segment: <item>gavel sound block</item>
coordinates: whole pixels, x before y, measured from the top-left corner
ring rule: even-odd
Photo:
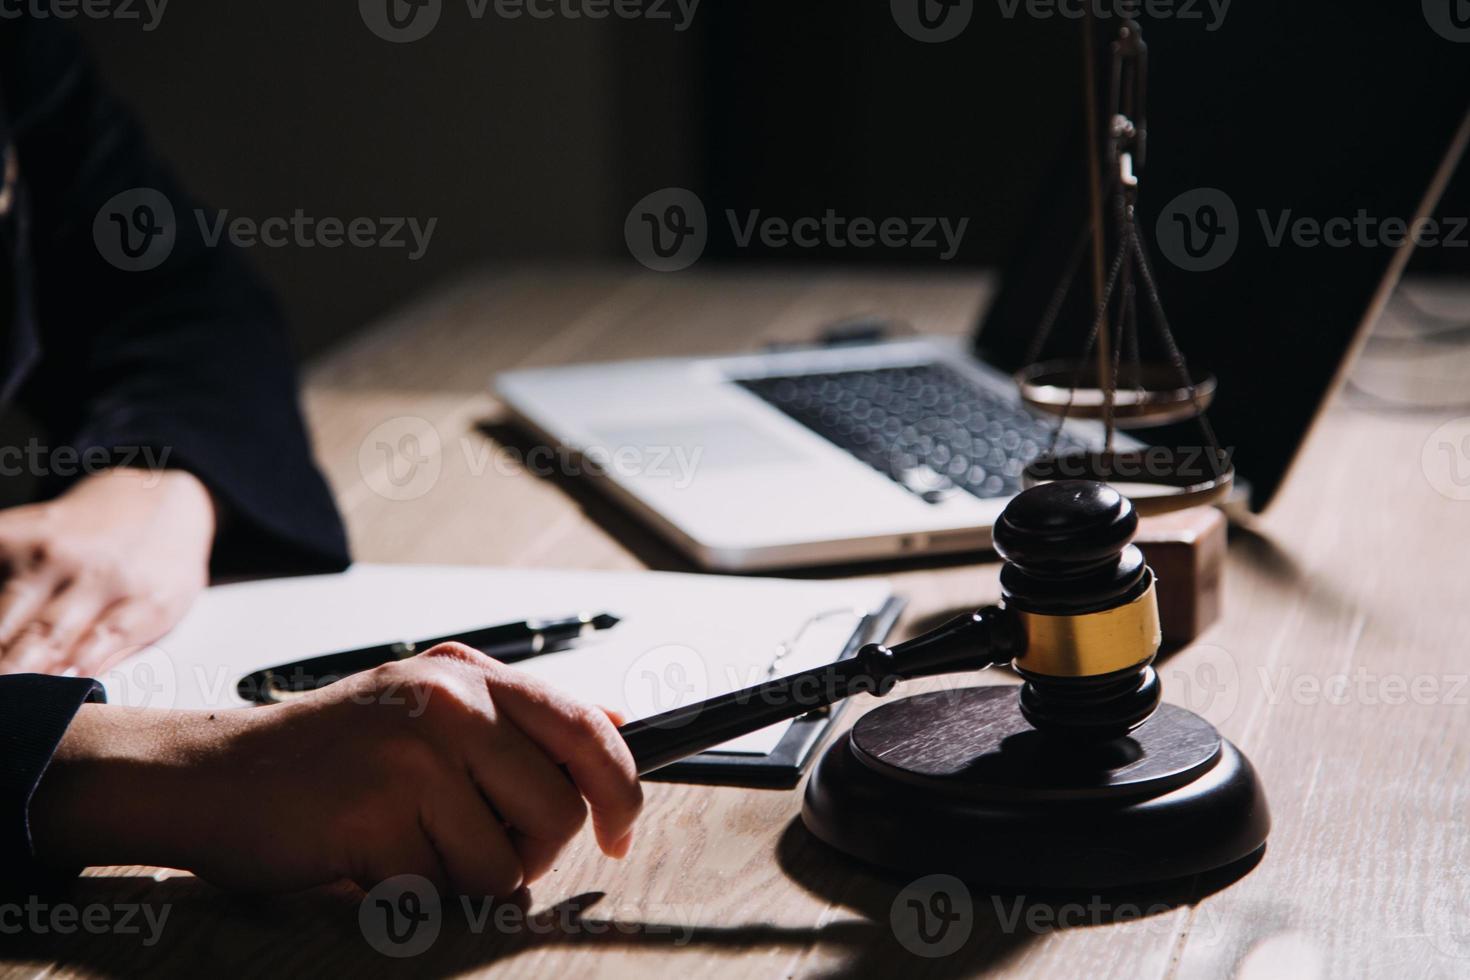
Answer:
[[[1003,606],[983,608],[892,648],[869,643],[855,657],[632,723],[621,729],[642,772],[862,691],[885,696],[899,680],[1010,665],[1023,684],[943,690],[911,697],[873,709],[828,748],[808,780],[802,816],[808,830],[834,848],[868,862],[916,874],[944,872],[974,881],[1039,888],[1105,887],[1165,880],[1223,867],[1256,853],[1265,843],[1270,823],[1264,793],[1250,763],[1207,722],[1188,710],[1161,703],[1161,685],[1152,665],[1161,640],[1154,577],[1132,540],[1138,520],[1128,500],[1103,483],[1061,480],[1025,491],[1008,505],[994,529],[995,548],[1006,561],[1001,573]]]

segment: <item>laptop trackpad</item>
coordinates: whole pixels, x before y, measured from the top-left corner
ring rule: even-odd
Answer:
[[[738,418],[727,416],[674,425],[663,424],[625,427],[609,430],[594,430],[600,449],[616,469],[641,469],[643,475],[660,475],[655,465],[659,459],[666,459],[672,469],[715,468],[801,462],[811,457],[772,432]]]

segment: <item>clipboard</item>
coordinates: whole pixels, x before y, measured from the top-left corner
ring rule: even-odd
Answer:
[[[661,768],[642,777],[651,781],[790,788],[797,784],[816,757],[815,751],[846,709],[846,700],[809,713],[794,720],[775,748],[765,756],[710,750]],[[907,603],[902,597],[892,596],[878,609],[862,617],[838,659],[850,659],[864,644],[882,641],[890,632]]]

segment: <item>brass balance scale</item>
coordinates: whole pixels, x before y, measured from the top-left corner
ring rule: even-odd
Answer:
[[[1147,242],[1135,208],[1147,144],[1146,110],[1147,50],[1137,23],[1125,20],[1113,45],[1105,162],[1100,151],[1090,28],[1086,45],[1089,194],[1090,210],[1054,296],[1042,316],[1023,368],[1015,376],[1022,399],[1034,410],[1057,417],[1051,448],[1027,467],[1023,479],[1028,486],[1060,478],[1092,479],[1153,490],[1133,495],[1138,514],[1145,516],[1221,502],[1231,493],[1234,471],[1204,413],[1217,391],[1214,376],[1192,374],[1170,330],[1148,254]],[[1079,274],[1085,257],[1090,259],[1094,315],[1077,358],[1043,360],[1042,354]],[[1192,419],[1196,422],[1205,445],[1195,452],[1156,446],[1146,450],[1115,450],[1114,430],[1163,426]],[[1054,454],[1063,422],[1069,417],[1100,420],[1106,433],[1103,450]],[[1141,289],[1164,359],[1145,361],[1140,353],[1138,295]],[[1112,206],[1111,249],[1106,246],[1110,230],[1103,214],[1105,197]]]

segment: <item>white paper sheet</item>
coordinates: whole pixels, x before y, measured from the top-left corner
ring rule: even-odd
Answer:
[[[259,669],[330,652],[401,640],[416,640],[509,621],[582,612],[611,612],[623,618],[617,627],[582,639],[574,649],[517,664],[583,700],[618,710],[631,720],[836,659],[863,615],[877,610],[892,593],[883,582],[820,582],[661,573],[532,570],[473,567],[357,565],[343,574],[268,580],[210,588],[174,632],[119,664],[102,678],[111,702],[140,706],[219,709],[245,706],[234,690],[241,677]],[[782,723],[725,744],[720,751],[765,755],[773,749],[790,723]]]

